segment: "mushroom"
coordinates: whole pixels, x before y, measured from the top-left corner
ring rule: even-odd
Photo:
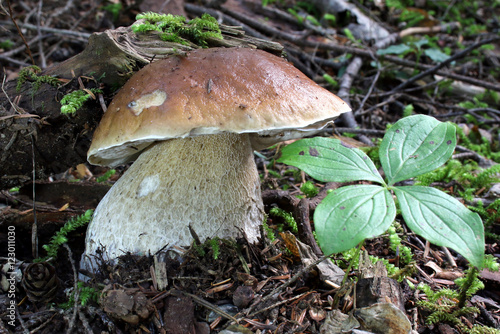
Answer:
[[[196,50],[153,62],[136,73],[123,87],[114,98],[95,132],[88,154],[88,162],[97,165],[114,166],[136,160],[113,186],[99,204],[87,231],[85,252],[82,257],[82,267],[92,271],[95,267],[92,258],[100,247],[110,261],[127,252],[134,254],[152,254],[167,246],[190,246],[192,239],[188,225],[203,239],[216,237],[227,238],[244,235],[251,244],[258,240],[260,224],[265,220],[259,178],[252,151],[267,147],[278,142],[315,133],[323,128],[340,114],[351,110],[346,103],[308,78],[285,60],[261,50],[245,48],[213,48]]]

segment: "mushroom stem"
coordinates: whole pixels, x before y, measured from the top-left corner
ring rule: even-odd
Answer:
[[[140,155],[136,161],[113,186],[96,208],[93,220],[88,227],[85,252],[82,257],[82,267],[94,271],[92,257],[100,246],[104,252],[104,258],[112,260],[127,252],[135,254],[152,254],[167,245],[190,246],[192,239],[188,228],[190,224],[202,241],[216,236],[224,238],[242,236],[242,231],[250,242],[256,242],[264,215],[258,172],[253,157],[253,151],[247,134],[222,133],[188,138],[167,140],[155,144]]]

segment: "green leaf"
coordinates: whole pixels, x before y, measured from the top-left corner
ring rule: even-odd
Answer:
[[[332,87],[336,88],[338,86],[338,82],[332,77],[326,73],[325,74],[324,72],[323,77]]]
[[[388,184],[391,185],[397,182],[430,172],[443,164],[451,157],[456,145],[455,127],[450,123],[442,123],[432,117],[423,115],[414,115],[402,119],[397,122],[389,129],[384,137],[379,149],[381,164],[388,180]]]
[[[412,49],[408,46],[404,44],[400,44],[398,45],[392,45],[384,49],[379,49],[375,52],[379,55],[394,54],[399,55],[404,54]]]
[[[356,42],[356,40],[354,36],[351,31],[347,28],[343,29],[344,33],[348,39],[354,42]]]
[[[429,44],[429,40],[427,38],[423,38],[421,39],[416,41],[412,43],[415,46],[419,49],[423,48],[422,47],[422,46],[427,45]]]
[[[395,204],[390,192],[386,189],[380,186],[374,185],[353,185],[337,189],[328,195],[317,207],[314,214],[314,223],[319,245],[325,254],[338,253],[355,247],[366,238],[373,238],[385,232],[394,220],[396,212]]]
[[[361,180],[367,180],[382,183],[384,182],[373,163],[365,153],[358,149],[345,147],[340,140],[320,137],[304,139],[295,142],[283,148],[281,152],[281,157],[276,161],[297,167],[301,169],[312,177],[323,182],[347,182]]]
[[[428,240],[430,242],[437,245],[452,248],[463,256],[473,265],[481,269],[483,266],[483,262],[485,245],[483,224],[478,214],[467,209],[464,205],[454,198],[437,189],[430,187],[415,186],[407,187],[403,186],[393,188],[399,203],[405,222],[412,231]]]
[[[441,50],[433,48],[431,49],[426,49],[424,52],[424,54],[430,58],[433,61],[437,63],[443,62],[443,61],[447,60],[450,56],[444,53]]]
[[[334,27],[335,27],[337,23],[337,19],[335,15],[327,13],[325,13],[323,17],[326,20],[328,20],[330,25]]]

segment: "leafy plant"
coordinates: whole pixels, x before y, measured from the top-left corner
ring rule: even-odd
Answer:
[[[415,270],[415,266],[412,260],[412,254],[410,248],[401,244],[401,238],[397,235],[397,230],[402,230],[399,224],[395,222],[387,231],[389,236],[389,248],[396,253],[399,247],[400,259],[398,267],[387,259],[372,255],[367,255],[373,265],[381,261],[386,268],[388,277],[395,279],[400,282],[406,277],[413,274]],[[359,269],[360,253],[363,243],[359,243],[358,247],[352,248],[341,253],[341,259],[337,259],[337,265],[344,269],[349,267],[348,272],[352,269],[357,270]]]
[[[92,88],[87,91],[83,90],[77,90],[67,94],[60,100],[61,106],[60,110],[62,114],[69,114],[74,115],[92,95],[88,91],[89,91],[93,94],[102,93],[102,90],[94,88]]]
[[[404,56],[410,53],[415,53],[417,60],[417,64],[423,54],[428,57],[433,61],[437,63],[444,61],[449,58],[449,55],[441,51],[433,41],[426,37],[423,38],[415,41],[410,39],[401,44],[396,45],[392,45],[384,49],[377,50],[377,54],[380,55],[393,54],[397,55]],[[425,49],[424,46],[428,46]]]
[[[87,210],[84,214],[74,217],[67,221],[64,225],[50,240],[49,244],[43,245],[43,247],[47,253],[47,257],[43,258],[36,259],[35,262],[47,261],[50,258],[57,258],[57,254],[60,246],[68,241],[67,234],[87,224],[92,218],[93,210]]]
[[[450,158],[456,145],[456,137],[455,126],[450,123],[442,123],[431,117],[423,115],[416,115],[401,119],[388,130],[381,143],[379,150],[380,161],[386,176],[384,180],[369,157],[358,149],[346,147],[338,139],[322,138],[303,139],[284,147],[278,161],[300,168],[317,180],[324,182],[340,182],[369,181],[380,184],[359,184],[338,188],[324,198],[315,210],[314,219],[318,242],[325,254],[337,253],[353,248],[367,238],[373,238],[385,232],[394,220],[396,213],[396,206],[392,193],[396,196],[401,213],[407,225],[412,231],[437,245],[452,248],[461,254],[473,265],[479,268],[483,267],[485,242],[483,224],[478,214],[467,209],[464,205],[454,198],[437,189],[423,186],[401,186],[397,183],[431,171],[440,166]]]

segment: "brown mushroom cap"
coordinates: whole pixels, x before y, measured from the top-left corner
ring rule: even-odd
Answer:
[[[252,145],[257,149],[291,138],[303,137],[303,132],[320,129],[339,115],[350,110],[349,106],[339,98],[311,80],[284,59],[260,50],[245,48],[213,48],[190,51],[184,56],[178,55],[151,63],[138,72],[128,81],[114,98],[95,133],[87,158],[92,164],[112,166],[134,160],[141,151],[155,141],[226,132],[251,134]]]

